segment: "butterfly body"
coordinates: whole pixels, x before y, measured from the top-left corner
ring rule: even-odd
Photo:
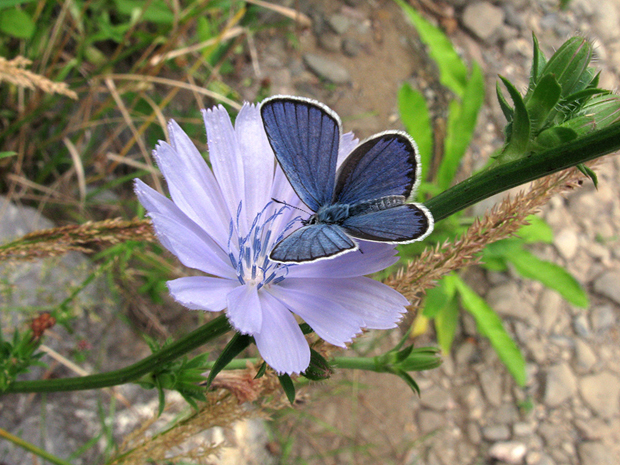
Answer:
[[[405,202],[420,181],[420,168],[419,155],[415,143],[406,133],[399,131],[388,131],[377,134],[360,143],[336,170],[341,130],[340,120],[333,111],[319,102],[298,97],[276,96],[265,100],[261,105],[261,113],[269,141],[280,165],[298,196],[314,213],[307,219],[302,221],[302,227],[275,245],[270,255],[271,260],[286,263],[310,262],[334,257],[358,248],[355,238],[374,242],[404,243],[421,240],[433,230],[433,217],[423,205]]]

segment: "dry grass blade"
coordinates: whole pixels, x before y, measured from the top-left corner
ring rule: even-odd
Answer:
[[[102,247],[132,240],[137,241],[155,241],[150,220],[137,220],[128,221],[118,218],[96,222],[90,222],[80,225],[73,225],[37,231],[26,235],[15,241],[0,246],[0,261],[7,260],[30,260],[43,257],[49,257],[62,255],[70,251],[94,252]]]
[[[15,85],[19,87],[33,89],[31,90],[39,89],[48,94],[57,93],[71,98],[77,100],[77,94],[73,91],[69,89],[67,84],[63,82],[54,82],[43,76],[32,72],[24,68],[32,63],[31,61],[21,56],[19,56],[11,60],[0,57],[0,82],[4,81]]]
[[[274,4],[260,0],[246,0],[247,2],[274,11],[295,21],[303,27],[312,27],[312,20],[306,15],[297,10],[279,5]]]
[[[522,191],[513,198],[507,197],[481,219],[477,219],[464,235],[453,242],[447,242],[426,250],[403,270],[387,279],[385,283],[407,297],[412,303],[412,308],[417,308],[421,303],[425,290],[434,286],[437,281],[450,272],[478,262],[480,258],[479,254],[487,244],[512,236],[522,226],[527,223],[527,217],[538,212],[541,206],[545,204],[553,195],[571,190],[578,186],[578,181],[585,176],[575,168],[534,181],[529,191]]]

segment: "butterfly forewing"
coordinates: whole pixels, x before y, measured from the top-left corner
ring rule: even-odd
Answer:
[[[403,204],[392,208],[355,215],[350,217],[342,223],[342,227],[351,235],[357,238],[371,241],[404,243],[422,239],[432,231],[433,219],[429,212],[423,206],[411,204]]]
[[[408,198],[417,179],[420,171],[418,150],[412,139],[405,133],[398,131],[389,131],[373,136],[356,147],[339,168],[334,196],[334,201],[346,204],[352,204],[371,199],[378,199],[386,196],[397,195]]]
[[[330,203],[333,197],[336,167],[340,136],[340,122],[337,116],[328,108],[318,102],[302,98],[278,96],[264,100],[261,106],[261,113],[268,138],[277,159],[295,191],[306,205],[315,212],[323,205]]]
[[[313,261],[324,258],[330,258],[349,250],[356,249],[357,245],[346,233],[342,228],[336,225],[320,224],[315,224],[300,228],[281,241],[275,246],[270,255],[270,259],[275,261],[287,263],[292,262],[296,263]]]

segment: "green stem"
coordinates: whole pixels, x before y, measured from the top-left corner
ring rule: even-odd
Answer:
[[[538,154],[531,155],[487,169],[454,186],[429,200],[425,204],[432,214],[436,221],[446,218],[457,212],[493,195],[519,185],[583,163],[615,151],[620,150],[620,124],[614,124],[571,142]]]
[[[5,393],[32,392],[50,392],[95,389],[128,383],[136,380],[159,367],[184,355],[192,350],[225,333],[231,329],[225,314],[223,314],[202,326],[170,345],[165,347],[158,352],[130,366],[117,370],[88,376],[58,379],[26,381],[16,381],[9,386]]]
[[[0,438],[4,438],[18,446],[40,457],[45,460],[57,465],[71,465],[71,463],[59,458],[32,444],[0,428]]]

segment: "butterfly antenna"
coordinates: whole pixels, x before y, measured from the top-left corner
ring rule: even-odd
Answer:
[[[272,198],[270,199],[276,203],[284,205],[295,209],[303,212],[307,214],[312,214],[298,207],[288,204],[287,202],[278,200],[274,198]]]

